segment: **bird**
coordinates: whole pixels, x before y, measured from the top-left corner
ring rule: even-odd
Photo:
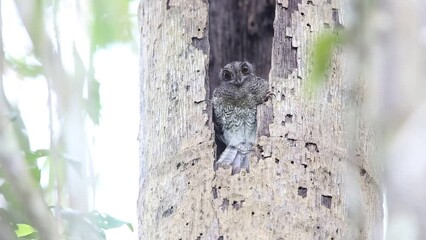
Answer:
[[[217,127],[218,139],[223,142],[226,146],[216,163],[216,169],[220,167],[226,169],[232,166],[232,170],[231,175],[238,174],[243,168],[248,173],[250,172],[249,159],[249,153],[251,152],[256,141],[257,116],[257,106],[265,102],[273,95],[269,90],[269,85],[266,80],[256,76],[254,67],[249,61],[234,61],[227,64],[220,70],[219,75],[220,85],[213,91],[212,100],[215,126]]]

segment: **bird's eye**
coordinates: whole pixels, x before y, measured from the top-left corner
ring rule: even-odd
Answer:
[[[249,67],[247,65],[243,65],[241,68],[241,72],[245,75],[249,73],[250,71]]]
[[[228,81],[232,79],[232,73],[227,70],[224,70],[223,72],[223,76],[224,80]]]

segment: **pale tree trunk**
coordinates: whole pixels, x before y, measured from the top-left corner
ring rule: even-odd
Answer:
[[[353,92],[363,88],[343,79],[343,57],[341,51],[335,52],[331,65],[331,72],[324,87],[314,97],[308,98],[304,91],[309,69],[310,46],[323,28],[333,29],[342,23],[342,7],[339,0],[298,1],[233,1],[219,0],[207,2],[202,0],[175,0],[153,1],[143,0],[140,11],[141,35],[141,118],[140,142],[141,148],[141,174],[139,204],[139,239],[381,239],[382,203],[379,175],[371,163],[374,150],[370,132],[364,119],[350,118],[344,112],[354,112],[357,108],[352,102],[361,98]],[[259,74],[268,79],[275,98],[260,108],[258,116],[258,145],[251,159],[251,172],[230,176],[230,170],[214,169],[214,162],[221,150],[220,144],[215,142],[209,94],[217,84],[217,72],[220,67],[232,60],[249,60],[258,66]]]

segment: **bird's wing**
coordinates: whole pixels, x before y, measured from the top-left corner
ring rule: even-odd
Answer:
[[[259,77],[257,77],[251,82],[250,86],[250,90],[251,92],[254,96],[257,103],[258,104],[262,104],[265,100],[266,96],[267,97],[269,86],[268,82],[266,80]]]

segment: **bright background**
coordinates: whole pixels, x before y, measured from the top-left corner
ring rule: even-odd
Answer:
[[[89,203],[89,207],[124,221],[132,223],[135,230],[133,233],[125,226],[105,231],[108,239],[137,239],[137,226],[136,209],[138,186],[138,144],[137,140],[139,119],[138,48],[135,40],[137,35],[137,17],[138,1],[129,1],[129,10],[133,35],[130,41],[113,43],[95,52],[93,59],[96,80],[101,84],[99,89],[101,106],[99,125],[87,123],[88,143],[89,155],[93,165],[94,185],[95,192],[93,197],[94,201]],[[3,77],[5,92],[10,102],[19,108],[29,135],[32,150],[49,148],[48,90],[46,80],[42,77],[26,79],[6,68]],[[90,8],[83,1],[61,0],[57,18],[61,34],[62,58],[65,67],[70,71],[74,68],[72,58],[72,45],[76,46],[82,57],[83,62],[87,61],[89,48],[88,22],[90,17],[84,14]],[[23,58],[31,62],[31,57],[26,56],[31,46],[31,42],[18,14],[13,0],[6,0],[1,2],[2,6],[3,36],[5,55],[17,58]],[[47,25],[47,31],[52,30],[53,26]]]

